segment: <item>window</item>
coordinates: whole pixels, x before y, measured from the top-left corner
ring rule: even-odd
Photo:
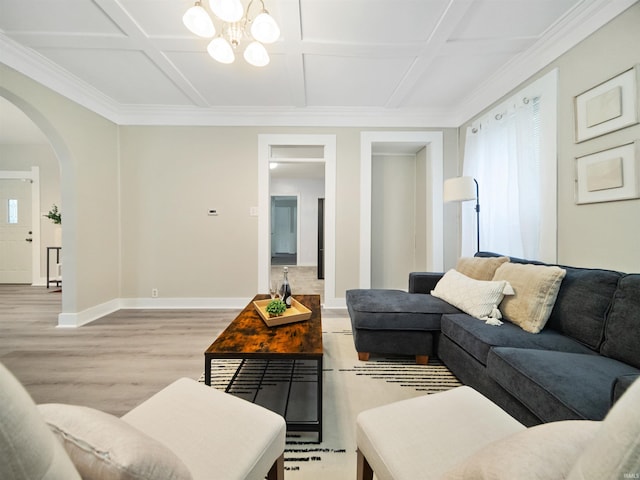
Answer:
[[[8,224],[18,224],[18,200],[16,199],[8,199]]]
[[[480,187],[480,249],[518,257],[552,262],[556,260],[556,72],[553,71],[486,115],[467,129],[466,136],[463,175],[475,177]],[[462,256],[471,256],[475,251],[475,210],[471,202],[463,203],[462,218]]]

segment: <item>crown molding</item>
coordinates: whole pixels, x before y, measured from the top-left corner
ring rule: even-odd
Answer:
[[[35,51],[19,44],[7,36],[4,32],[0,31],[0,62],[63,96],[109,120],[115,122],[117,118],[118,104],[85,82],[79,79]]]
[[[460,109],[452,115],[454,123],[461,126],[488,108],[511,91],[528,80],[597,30],[635,4],[639,0],[586,0],[581,4],[572,10],[527,51],[510,61],[460,102]]]
[[[393,109],[381,108],[305,107],[268,107],[259,109],[248,107],[228,107],[210,108],[188,107],[165,107],[143,106],[141,107],[124,107],[118,120],[119,125],[157,125],[192,126],[301,126],[324,127],[446,127],[457,128],[448,110]]]

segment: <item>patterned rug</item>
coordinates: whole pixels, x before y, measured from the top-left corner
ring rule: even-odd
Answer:
[[[400,400],[446,390],[461,384],[446,367],[436,359],[430,359],[427,366],[416,365],[413,357],[374,356],[367,362],[359,362],[354,347],[349,318],[323,318],[324,373],[323,394],[323,442],[317,443],[317,433],[295,432],[288,433],[285,454],[285,472],[288,479],[305,480],[326,478],[352,480],[356,473],[355,420],[360,411]],[[224,390],[238,370],[240,361],[215,361],[212,365],[212,387]],[[255,392],[252,388],[261,369],[259,364],[255,369],[246,364],[236,379],[235,388],[230,393],[249,399]],[[284,382],[280,382],[277,373],[266,383],[277,399],[279,389],[284,389]],[[307,373],[303,364],[300,375],[313,374],[313,366]]]

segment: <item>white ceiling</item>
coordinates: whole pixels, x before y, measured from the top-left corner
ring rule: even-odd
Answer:
[[[265,6],[281,26],[281,40],[268,47],[272,63],[261,69],[247,65],[240,55],[233,65],[218,64],[206,54],[207,41],[194,36],[182,25],[181,17],[194,0],[0,0],[0,61],[119,124],[260,125],[324,125],[457,127],[635,2],[631,0],[265,0]]]

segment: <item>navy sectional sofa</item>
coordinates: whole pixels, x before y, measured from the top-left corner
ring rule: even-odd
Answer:
[[[429,295],[443,274],[413,272],[409,279],[409,292],[393,293],[394,302],[388,302],[386,290],[351,290],[346,293],[357,352],[402,353],[416,355],[420,347],[415,340],[428,333],[428,343],[422,349],[438,356],[461,381],[484,394],[527,426],[554,421],[573,419],[602,420],[613,404],[640,373],[640,275],[607,270],[580,268],[558,265],[567,271],[547,324],[539,334],[528,333],[509,321],[498,327],[480,321]],[[402,313],[405,295],[412,299],[406,319]],[[545,264],[511,257],[510,262]],[[371,297],[376,297],[373,309],[364,306]],[[427,312],[421,315],[417,305],[425,304]],[[488,252],[480,252],[477,256],[498,256]],[[403,344],[411,348],[402,352]]]

